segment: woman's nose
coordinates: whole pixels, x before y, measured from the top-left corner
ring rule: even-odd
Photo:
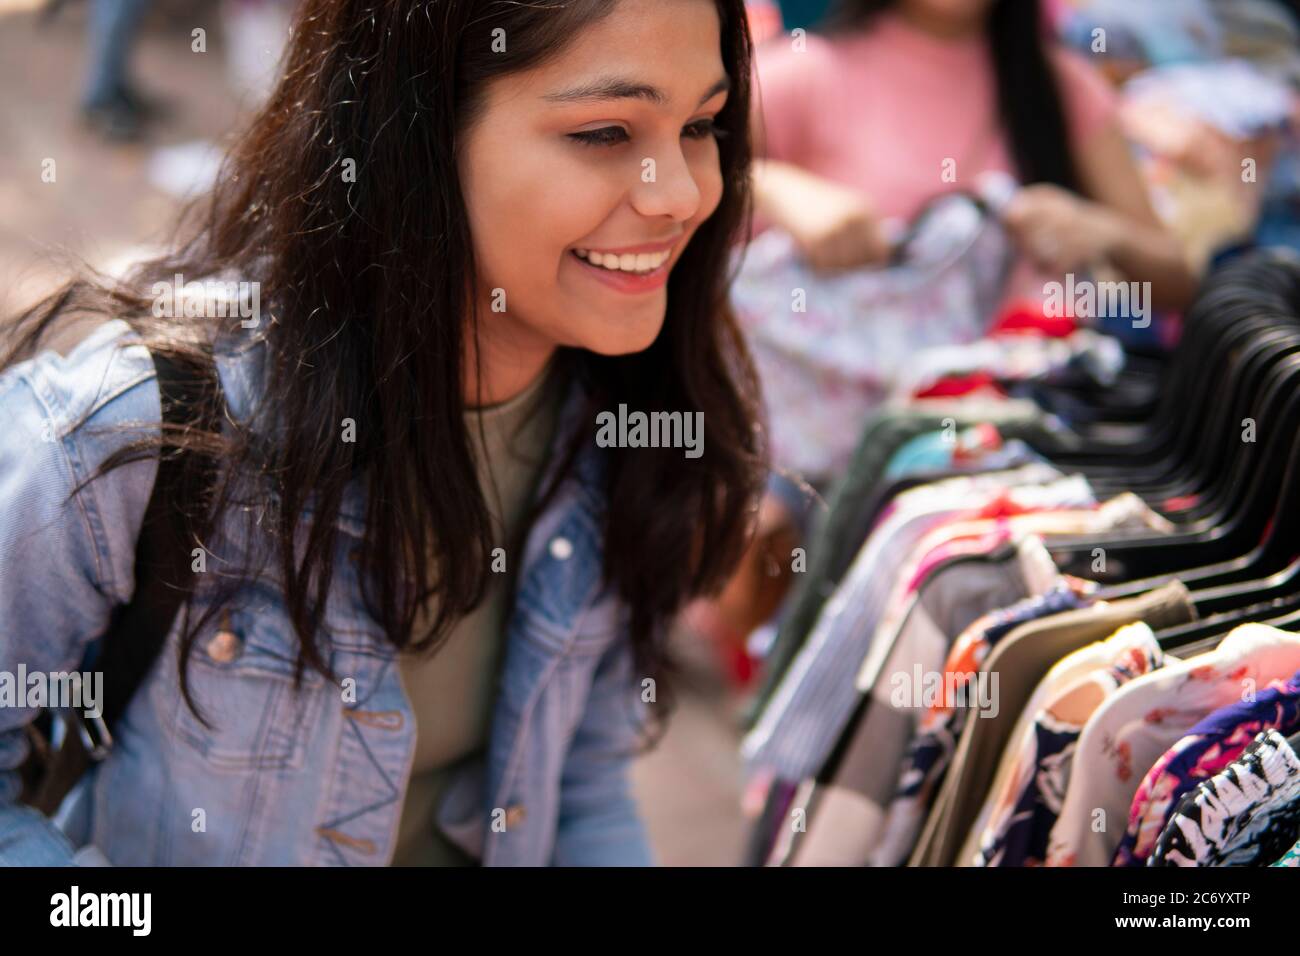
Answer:
[[[679,221],[689,220],[698,212],[701,200],[701,192],[688,162],[679,150],[671,150],[661,154],[644,158],[641,163],[638,181],[632,191],[633,205],[639,213],[645,216],[668,216]]]

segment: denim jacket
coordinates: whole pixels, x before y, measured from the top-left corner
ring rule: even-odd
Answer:
[[[26,754],[25,728],[35,709],[0,705],[0,863],[16,865],[76,863],[128,865],[386,865],[391,858],[414,750],[415,728],[391,644],[365,609],[353,554],[362,534],[363,500],[354,486],[338,520],[336,571],[325,614],[328,659],[338,684],[307,668],[300,690],[293,686],[295,642],[280,588],[261,578],[238,593],[227,617],[201,632],[192,652],[188,679],[209,728],[195,718],[182,699],[177,672],[179,623],[115,729],[115,747],[78,784],[52,821],[18,802],[17,768]],[[486,865],[639,865],[653,862],[629,787],[628,768],[644,712],[627,638],[626,609],[602,582],[602,457],[592,442],[529,534],[521,560],[486,756],[456,770],[437,811],[441,829]],[[130,437],[103,433],[103,426],[159,421],[159,396],[152,359],[124,321],[104,324],[65,358],[47,351],[0,376],[0,671],[77,671],[89,646],[105,630],[112,609],[132,596],[135,544],[157,467],[154,459],[117,467],[69,501],[69,491]],[[246,416],[257,393],[260,346],[247,344],[218,354],[218,367],[232,416]],[[574,433],[577,388],[561,413],[556,443]]]

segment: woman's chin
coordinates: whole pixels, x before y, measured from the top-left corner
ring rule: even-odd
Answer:
[[[612,319],[591,334],[583,337],[583,347],[596,354],[607,356],[625,355],[638,353],[650,347],[658,336],[663,326],[663,316],[660,315],[652,320]]]

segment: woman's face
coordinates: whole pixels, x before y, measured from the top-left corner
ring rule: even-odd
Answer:
[[[458,161],[472,232],[479,282],[479,327],[486,351],[527,364],[529,354],[549,354],[555,346],[575,346],[608,356],[645,350],[655,339],[665,318],[668,275],[699,225],[717,208],[722,192],[718,147],[709,125],[727,99],[719,20],[713,0],[622,0],[612,12],[577,36],[557,58],[532,70],[506,76],[489,85],[481,118],[468,130]]]

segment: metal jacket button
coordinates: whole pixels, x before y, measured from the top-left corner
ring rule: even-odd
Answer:
[[[551,555],[556,559],[562,561],[566,560],[572,555],[573,549],[572,543],[566,538],[562,536],[557,536],[550,541],[549,548]]]
[[[211,659],[219,663],[228,663],[236,659],[242,651],[242,639],[230,629],[228,614],[223,619],[223,627],[206,643],[206,652]]]
[[[210,658],[220,663],[228,663],[239,657],[241,641],[236,635],[228,631],[220,631],[207,643],[207,652]]]
[[[506,809],[505,820],[507,828],[512,828],[522,823],[526,817],[525,808],[521,805],[513,805]]]

